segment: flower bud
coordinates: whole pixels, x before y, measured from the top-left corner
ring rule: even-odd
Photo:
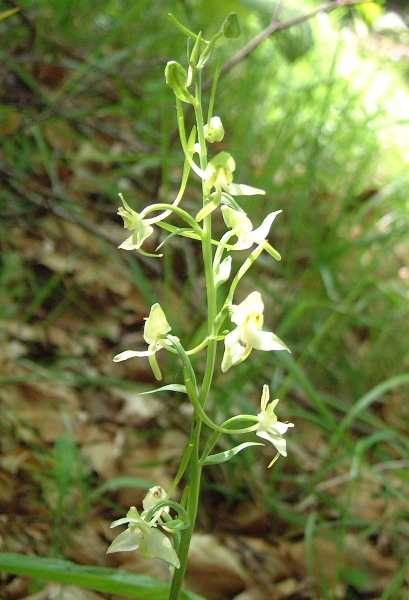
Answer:
[[[233,172],[235,169],[235,162],[233,158],[229,153],[222,151],[213,157],[209,162],[204,172],[204,180],[206,184],[206,187],[210,188],[216,184],[219,186],[226,186],[232,183],[233,177]]]
[[[211,119],[209,124],[204,126],[204,134],[205,138],[209,143],[218,142],[222,140],[224,136],[224,129],[221,120],[218,116],[213,116]]]
[[[166,499],[166,493],[164,489],[160,486],[156,486],[149,489],[148,493],[145,497],[143,501],[143,507],[145,511],[149,510],[151,508],[160,501]]]
[[[228,16],[222,25],[221,29],[225,38],[238,38],[241,33],[241,29],[238,17],[236,13],[232,12]]]
[[[169,61],[166,66],[165,73],[166,82],[173,90],[176,96],[182,101],[194,105],[196,104],[196,100],[193,95],[189,93],[187,89],[188,77],[186,70],[176,61]]]
[[[174,91],[178,88],[186,89],[187,81],[187,74],[185,69],[178,62],[174,61],[169,61],[166,66],[165,73],[166,82]]]

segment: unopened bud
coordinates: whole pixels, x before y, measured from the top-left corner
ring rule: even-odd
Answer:
[[[221,29],[225,38],[238,38],[241,33],[241,29],[238,17],[236,13],[232,12],[228,16],[222,25]]]
[[[166,66],[165,73],[166,82],[174,91],[178,88],[186,89],[187,81],[187,73],[185,69],[178,62],[174,61],[169,61]]]
[[[218,142],[222,140],[224,136],[224,129],[221,120],[218,116],[213,116],[211,119],[209,124],[204,126],[204,135],[206,140],[210,143]]]
[[[177,62],[173,61],[169,61],[166,66],[165,71],[166,82],[173,90],[176,96],[182,101],[194,105],[196,104],[196,100],[192,94],[187,90],[188,76],[186,70]]]

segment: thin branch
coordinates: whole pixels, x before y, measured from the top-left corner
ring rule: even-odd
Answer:
[[[275,18],[272,23],[251,40],[247,45],[238,52],[228,61],[222,66],[220,73],[220,78],[224,75],[253,51],[264,39],[278,31],[285,29],[305,21],[315,16],[320,13],[326,12],[327,13],[343,6],[351,6],[356,4],[360,4],[372,1],[373,0],[336,0],[328,4],[318,8],[309,13],[298,15],[288,20],[281,22]],[[209,87],[206,83],[206,88]]]

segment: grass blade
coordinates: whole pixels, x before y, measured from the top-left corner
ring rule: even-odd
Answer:
[[[130,573],[116,569],[96,567],[81,566],[65,560],[36,557],[4,552],[0,554],[0,572],[4,572],[58,582],[65,584],[75,585],[96,591],[146,600],[168,600],[170,587],[162,582],[149,576]],[[199,596],[189,592],[182,592],[181,600],[204,600]]]

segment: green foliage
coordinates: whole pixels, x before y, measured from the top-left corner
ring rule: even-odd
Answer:
[[[151,577],[129,573],[115,569],[80,566],[72,562],[61,560],[26,556],[18,554],[0,552],[0,570],[5,572],[68,584],[74,583],[87,589],[110,594],[114,594],[142,600],[167,600],[169,596],[169,586]],[[188,592],[181,592],[181,600],[203,600],[199,595]]]

